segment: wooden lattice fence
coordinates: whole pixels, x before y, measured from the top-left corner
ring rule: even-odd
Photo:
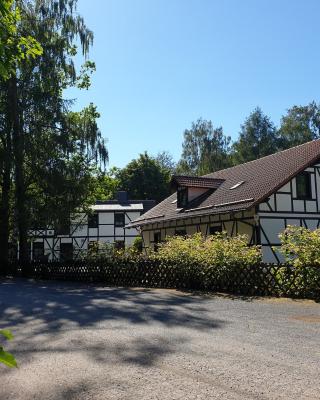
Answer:
[[[202,270],[196,265],[191,265],[187,267],[179,265],[165,265],[157,260],[145,259],[134,260],[124,259],[124,260],[92,262],[88,261],[52,262],[36,262],[24,265],[18,264],[10,264],[6,271],[6,275],[17,276],[27,276],[35,279],[79,281],[86,282],[101,282],[107,285],[116,286],[139,287],[175,288],[182,289],[218,291],[246,295],[268,295],[313,298],[320,299],[320,267],[295,268],[287,265],[277,265],[261,264],[253,266],[211,267],[206,270]]]

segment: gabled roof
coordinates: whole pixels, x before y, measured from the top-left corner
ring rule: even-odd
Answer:
[[[222,184],[224,180],[222,179],[216,179],[209,177],[186,176],[181,175],[174,175],[171,181],[171,185],[175,187],[178,185],[179,186],[189,187],[202,188],[209,188],[216,189]]]
[[[247,210],[262,202],[300,172],[320,159],[320,140],[315,140],[253,161],[252,161],[206,175],[205,178],[216,179],[222,179],[225,181],[215,190],[208,190],[207,193],[194,200],[184,209],[177,209],[176,200],[176,192],[136,220],[131,225],[138,226],[161,221],[172,220],[209,214],[225,213],[233,211]]]

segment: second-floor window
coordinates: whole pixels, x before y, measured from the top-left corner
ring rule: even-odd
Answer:
[[[57,235],[69,235],[70,233],[70,221],[64,220],[66,221],[61,221],[56,225],[55,230]]]
[[[296,176],[297,193],[297,197],[301,199],[311,199],[312,197],[311,182],[311,177],[310,173],[306,172],[303,172]]]
[[[115,213],[114,219],[114,223],[115,227],[124,227],[125,225],[125,214],[123,213]]]
[[[184,187],[178,187],[177,192],[177,208],[183,208],[187,206],[188,202],[188,188]]]
[[[91,228],[97,228],[98,226],[98,214],[96,213],[94,214],[89,214],[88,217],[88,227]]]

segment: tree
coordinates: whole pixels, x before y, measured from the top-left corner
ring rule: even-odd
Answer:
[[[128,191],[131,199],[152,199],[158,202],[162,200],[170,194],[170,186],[169,184],[171,176],[169,171],[164,169],[155,158],[151,157],[145,152],[144,154],[140,154],[138,158],[133,160],[124,168],[115,175],[119,182],[119,189]]]
[[[73,60],[78,51],[75,43],[80,42],[82,54],[86,57],[93,40],[93,35],[76,11],[76,0],[65,1],[45,0],[15,0],[21,11],[21,18],[17,27],[17,35],[22,38],[31,34],[43,49],[42,55],[36,58],[17,60],[9,78],[1,83],[1,111],[4,129],[1,133],[1,139],[4,146],[2,168],[1,219],[6,222],[10,213],[14,208],[14,223],[20,250],[20,258],[22,262],[28,259],[28,231],[46,211],[48,221],[60,217],[67,218],[67,214],[84,206],[86,195],[90,186],[90,172],[96,168],[97,163],[107,161],[107,151],[96,122],[99,116],[94,106],[90,105],[79,113],[70,112],[71,102],[63,99],[63,90],[69,87],[89,88],[90,74],[95,65],[87,60],[79,76],[76,71]],[[4,224],[0,224],[0,244],[2,261],[7,260],[8,230],[4,232]],[[15,206],[10,209],[8,190],[4,190],[8,175]],[[7,155],[11,162],[8,169],[5,161]]]
[[[92,204],[98,200],[108,200],[116,198],[116,192],[120,189],[119,185],[120,185],[119,181],[116,177],[120,170],[116,167],[112,167],[108,172],[98,170],[94,172],[93,177],[92,175],[93,181],[93,191],[91,196],[92,200]]]
[[[163,170],[167,170],[172,176],[175,172],[177,167],[175,161],[174,161],[172,156],[169,152],[165,151],[161,151],[163,152],[159,152],[155,158],[155,159],[162,168]]]
[[[191,129],[186,129],[184,132],[184,138],[182,155],[177,167],[177,172],[182,173],[196,175],[204,175],[230,166],[229,151],[231,138],[224,135],[222,127],[214,128],[212,122],[200,118],[195,122],[192,123]]]
[[[35,57],[42,54],[42,49],[39,43],[30,35],[23,36],[19,34],[18,28],[17,26],[20,20],[20,9],[14,2],[14,0],[0,0],[0,77],[3,79],[8,79],[14,70],[17,62],[30,57]]]
[[[282,148],[288,148],[316,139],[320,139],[320,106],[313,102],[305,106],[293,106],[288,110],[286,115],[282,117],[279,131]]]
[[[233,152],[232,156],[234,164],[238,164],[254,160],[271,154],[277,151],[279,144],[277,131],[274,125],[270,120],[268,116],[265,115],[259,107],[252,112],[241,127],[239,138],[233,145]]]

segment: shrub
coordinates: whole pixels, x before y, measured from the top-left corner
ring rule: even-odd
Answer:
[[[284,257],[286,263],[297,267],[316,266],[320,266],[320,228],[312,231],[304,227],[288,226],[279,236],[281,243],[279,251]]]
[[[228,279],[232,279],[232,275],[236,272],[238,273],[240,268],[246,268],[261,263],[261,249],[257,246],[248,246],[248,237],[245,235],[239,235],[234,237],[230,237],[224,232],[205,238],[199,233],[186,237],[173,237],[169,238],[163,243],[159,245],[158,252],[153,256],[165,264],[175,265],[182,269],[195,280],[200,280],[205,288],[220,287],[228,281]]]
[[[286,265],[279,269],[276,276],[280,294],[286,294],[291,296],[308,297],[316,297],[319,295],[320,283],[320,228],[312,231],[304,227],[288,226],[279,236],[281,244],[279,252],[283,255]]]
[[[93,261],[102,261],[109,260],[109,261],[113,259],[115,251],[114,245],[111,243],[106,243],[98,241],[97,241],[90,243],[90,248],[89,246],[88,250],[84,250],[80,255],[80,259],[84,260]]]
[[[143,249],[143,241],[141,236],[137,236],[134,240],[132,244],[132,249],[133,249],[137,252],[141,253]]]

